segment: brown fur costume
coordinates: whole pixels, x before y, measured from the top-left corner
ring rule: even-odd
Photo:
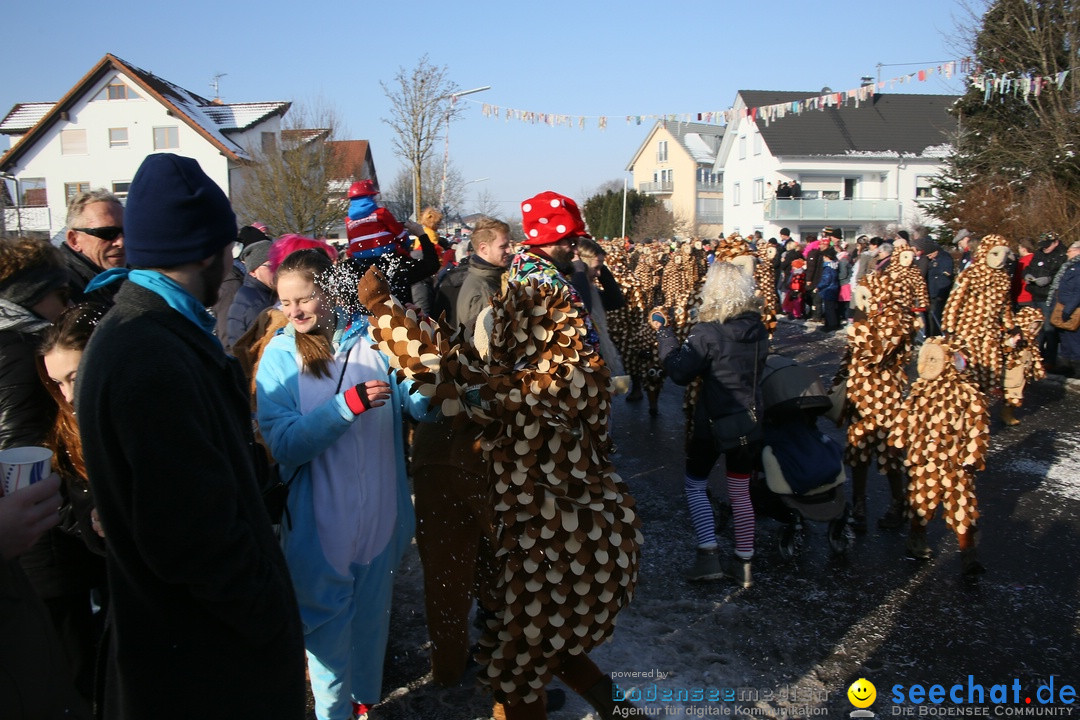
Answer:
[[[1038,345],[1038,335],[1044,323],[1044,314],[1036,307],[1028,306],[1020,309],[1014,314],[1014,321],[1021,332],[1022,340],[1014,347],[1008,347],[1009,351],[1006,357],[1006,367],[1004,377],[1004,387],[1005,401],[1009,406],[1018,407],[1022,405],[1024,387],[1028,381],[1034,382],[1043,379],[1046,375],[1041,354]]]
[[[492,302],[492,322],[489,336],[488,352],[482,355],[472,343],[449,344],[441,328],[429,319],[420,319],[393,300],[372,270],[360,284],[360,301],[372,311],[371,333],[399,376],[411,378],[418,390],[447,416],[464,415],[483,426],[482,444],[491,461],[494,477],[490,492],[495,524],[495,559],[498,569],[488,606],[495,611],[481,637],[479,682],[489,687],[498,701],[511,707],[536,703],[550,678],[610,636],[618,611],[630,601],[637,579],[641,534],[632,496],[606,457],[609,392],[607,367],[584,341],[585,323],[565,291],[550,285],[512,284]]]
[[[909,356],[914,320],[909,308],[902,301],[892,276],[888,273],[868,275],[858,285],[870,294],[866,311],[856,312],[848,329],[849,341],[842,376],[847,378],[847,401],[842,419],[848,421],[847,445],[845,449],[845,461],[851,466],[864,465],[875,459],[882,472],[900,471],[902,464],[896,456],[888,451],[887,438],[907,384],[906,366]]]
[[[994,247],[1008,247],[1008,240],[998,235],[988,235],[981,240],[971,265],[959,274],[951,291],[943,313],[942,326],[944,333],[967,358],[979,388],[986,393],[1000,395],[1004,384],[1005,359],[1006,349],[1015,345],[1018,336],[1011,306],[1011,279],[1005,270],[992,267],[986,263]]]
[[[989,418],[985,397],[972,382],[968,374],[959,372],[953,363],[955,352],[949,342],[941,338],[927,338],[920,354],[920,378],[912,384],[909,395],[900,406],[889,435],[889,445],[902,451],[909,475],[908,496],[913,519],[923,526],[930,521],[938,504],[942,507],[946,523],[960,536],[970,531],[979,516],[974,489],[974,472],[984,469],[989,442]]]

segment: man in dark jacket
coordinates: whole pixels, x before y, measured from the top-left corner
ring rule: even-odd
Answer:
[[[1028,291],[1032,297],[1033,304],[1040,306],[1043,310],[1045,321],[1039,340],[1040,351],[1047,366],[1052,368],[1056,362],[1060,337],[1059,331],[1049,323],[1051,308],[1048,303],[1052,281],[1067,259],[1066,248],[1056,234],[1048,233],[1042,240],[1029,265],[1025,276]]]
[[[251,245],[258,242],[269,241],[269,237],[260,229],[254,226],[245,226],[239,230],[235,243],[229,246],[236,249],[230,253],[230,265],[219,287],[216,301],[212,308],[212,314],[216,319],[214,334],[225,345],[228,333],[228,319],[229,311],[237,293],[244,283],[244,279],[247,275],[247,270],[240,256]],[[226,347],[231,347],[231,342]]]
[[[74,302],[79,303],[91,301],[109,305],[116,288],[106,288],[87,295],[84,288],[94,277],[108,269],[125,266],[123,223],[123,207],[116,196],[104,189],[98,189],[79,193],[70,201],[67,213],[65,239],[60,248],[63,261],[69,272]]]
[[[489,218],[484,218],[476,222],[470,241],[474,250],[468,265],[468,270],[457,297],[456,310],[457,322],[465,325],[467,338],[471,339],[478,314],[487,306],[491,298],[501,292],[502,282],[514,253],[509,240],[509,226],[504,222]]]
[[[924,278],[927,284],[928,295],[930,303],[926,315],[926,336],[936,336],[942,334],[941,326],[942,314],[952,286],[954,275],[954,263],[952,257],[938,244],[927,238],[921,238],[915,241],[914,246],[920,258],[920,267],[925,267]]]
[[[102,714],[105,718],[275,718],[301,720],[305,711],[304,653],[300,620],[290,577],[261,498],[247,396],[238,364],[226,355],[213,333],[214,319],[204,308],[213,304],[230,258],[237,227],[227,197],[192,159],[161,152],[147,156],[132,181],[125,214],[128,259],[135,270],[113,273],[126,279],[88,345],[79,370],[76,403],[84,444],[86,467],[108,543],[107,566],[111,596]]]
[[[231,354],[233,346],[254,322],[263,310],[274,305],[276,296],[273,285],[274,279],[268,263],[268,259],[271,246],[270,241],[258,241],[246,247],[239,258],[247,271],[241,287],[236,293],[228,312],[226,336],[223,343],[226,352]]]

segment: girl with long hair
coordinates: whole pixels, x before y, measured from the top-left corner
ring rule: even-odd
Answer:
[[[257,418],[262,436],[279,465],[281,476],[290,479],[287,522],[282,525],[282,544],[297,595],[304,628],[310,675],[318,720],[361,717],[380,699],[383,663],[388,634],[393,573],[414,531],[414,516],[405,472],[401,425],[404,411],[419,419],[427,413],[428,399],[408,393],[408,386],[387,382],[389,363],[372,345],[365,316],[355,298],[356,281],[348,267],[333,264],[323,252],[308,248],[288,255],[276,271],[276,290],[289,324],[267,344],[256,373]]]

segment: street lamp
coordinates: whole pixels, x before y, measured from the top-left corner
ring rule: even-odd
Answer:
[[[448,167],[449,149],[449,129],[452,109],[458,98],[464,96],[489,90],[491,86],[483,86],[473,89],[452,93],[448,96],[450,100],[450,107],[447,111],[446,118],[445,143],[440,201],[439,206],[444,208],[445,204],[446,188]]]

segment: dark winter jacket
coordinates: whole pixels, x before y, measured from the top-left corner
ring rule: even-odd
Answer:
[[[104,270],[92,262],[83,254],[72,249],[65,243],[61,243],[59,249],[62,260],[69,273],[72,292],[72,301],[76,304],[88,302],[110,305],[117,289],[116,284],[105,286],[88,294],[84,290],[90,281]]]
[[[467,272],[458,294],[456,306],[456,321],[466,327],[466,338],[471,339],[478,315],[489,303],[491,298],[501,291],[502,279],[508,269],[490,264],[475,254],[470,259]]]
[[[828,301],[833,302],[838,301],[840,287],[838,261],[823,256],[821,266],[821,273],[816,288],[822,301]]]
[[[928,296],[931,300],[941,300],[947,298],[952,287],[954,276],[954,263],[951,256],[945,250],[939,250],[933,257],[925,256],[927,263],[926,277]]]
[[[35,360],[38,346],[38,334],[48,324],[29,311],[5,300],[0,302],[0,449],[31,445],[42,446],[56,416],[56,405],[38,377]],[[49,599],[85,592],[100,583],[102,576],[101,562],[92,556],[82,542],[57,527],[46,531],[34,546],[20,557],[20,562],[34,588],[42,598]]]
[[[263,283],[252,275],[248,274],[244,277],[243,284],[236,293],[228,312],[226,337],[223,342],[226,352],[231,354],[233,345],[255,321],[259,314],[265,309],[274,305],[276,299],[274,290]]]
[[[1051,253],[1045,253],[1042,249],[1036,250],[1030,264],[1027,269],[1025,274],[1029,275],[1034,279],[1027,282],[1027,288],[1035,304],[1044,304],[1048,298],[1051,284],[1055,276],[1067,259],[1066,246],[1060,243]]]
[[[1054,298],[1053,303],[1060,302],[1064,305],[1062,316],[1067,321],[1074,312],[1080,312],[1080,257],[1063,265]],[[1060,351],[1063,356],[1074,363],[1080,363],[1080,330],[1072,331],[1057,329],[1060,339]]]
[[[806,269],[807,283],[811,288],[815,288],[820,280],[822,269],[822,249],[818,246],[810,250],[806,256]]]
[[[207,333],[151,291],[126,281],[116,295],[116,303],[97,327],[80,365],[76,402],[88,473],[110,549],[107,557],[111,603],[108,625],[103,716],[110,719],[154,718],[304,718],[305,699],[304,656],[300,621],[290,576],[263,505],[255,470],[250,408],[239,366]]]
[[[214,334],[224,345],[228,332],[228,314],[237,293],[242,286],[247,273],[244,264],[235,258],[219,288],[218,299],[212,309],[212,313],[216,319]],[[111,287],[116,287],[117,283],[112,283]]]
[[[676,384],[685,386],[698,376],[704,379],[702,397],[696,405],[694,436],[711,437],[710,419],[732,414],[754,408],[761,414],[760,380],[768,350],[768,333],[758,312],[745,312],[723,322],[700,322],[692,328],[685,342],[680,345],[671,327],[665,327],[658,333],[659,353],[664,369]]]
[[[625,306],[626,300],[618,283],[606,265],[601,265],[598,279],[600,284],[599,296],[604,310],[608,312],[616,310]],[[593,313],[592,302],[592,294],[589,289],[590,281],[587,275],[587,268],[584,262],[578,260],[573,262],[573,273],[571,277],[571,283],[575,288],[589,312]]]
[[[468,256],[455,266],[446,268],[440,271],[436,284],[432,305],[432,316],[436,318],[444,318],[451,328],[456,328],[458,324],[457,313],[457,303],[461,289],[468,274],[468,270],[472,256]]]

